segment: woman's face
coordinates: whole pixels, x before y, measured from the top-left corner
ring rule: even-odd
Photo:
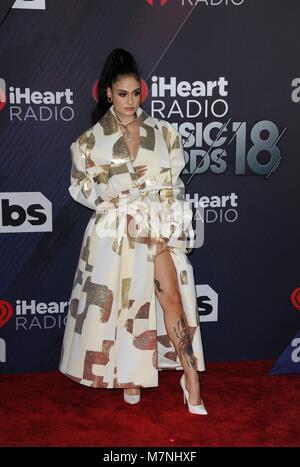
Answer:
[[[112,90],[109,86],[107,89],[107,96],[112,99],[115,110],[125,117],[130,117],[134,115],[136,111],[140,104],[141,98],[141,89],[140,82],[136,80],[135,76],[125,76],[113,83]]]

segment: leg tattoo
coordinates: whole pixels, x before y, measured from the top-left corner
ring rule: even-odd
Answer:
[[[160,288],[160,284],[158,280],[156,279],[154,279],[154,282],[156,287],[158,291],[164,293],[162,289]]]
[[[173,327],[175,334],[179,339],[180,340],[179,345],[179,350],[181,354],[185,357],[189,366],[189,367],[193,368],[197,370],[197,363],[196,365],[197,360],[193,353],[192,345],[191,344],[190,335],[188,327],[185,322],[183,316],[177,323],[177,331],[174,325],[174,327]]]

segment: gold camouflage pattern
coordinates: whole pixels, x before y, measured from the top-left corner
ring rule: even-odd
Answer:
[[[155,294],[154,281],[154,263],[158,241],[169,248],[176,270],[185,316],[191,332],[193,350],[199,372],[205,369],[193,269],[187,254],[193,246],[192,208],[185,198],[185,187],[179,176],[185,165],[181,135],[169,122],[149,116],[140,106],[137,110],[140,132],[140,145],[136,160],[132,159],[117,121],[113,104],[95,125],[88,129],[70,145],[72,160],[69,191],[71,197],[79,203],[93,210],[82,240],[77,268],[73,283],[59,365],[59,370],[68,377],[81,384],[95,388],[158,387],[158,371],[165,369],[183,370],[174,347],[166,332],[162,309]],[[134,168],[138,165],[148,165],[143,177],[138,178]]]

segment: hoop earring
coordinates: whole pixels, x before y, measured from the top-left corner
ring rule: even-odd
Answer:
[[[111,103],[112,103],[112,99],[109,97],[107,97],[108,102]]]

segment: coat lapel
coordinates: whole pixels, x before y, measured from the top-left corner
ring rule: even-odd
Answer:
[[[140,127],[140,143],[137,158],[133,161],[117,121],[114,105],[112,105],[98,122],[102,128],[103,134],[111,140],[111,156],[110,176],[127,173],[130,175],[133,187],[137,187],[141,191],[169,186],[171,182],[171,178],[169,154],[168,133],[165,127],[160,128],[157,124],[156,119],[152,118],[146,111],[139,106],[136,111]],[[143,164],[147,164],[148,168],[148,172],[143,181],[138,178],[134,166]]]

